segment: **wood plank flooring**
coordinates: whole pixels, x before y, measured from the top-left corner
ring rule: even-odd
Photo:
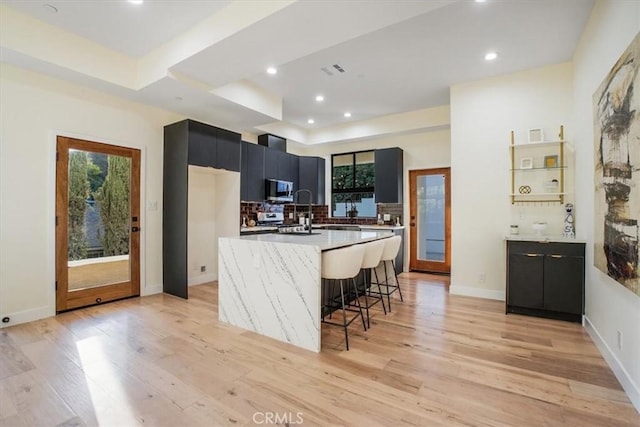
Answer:
[[[321,354],[315,354],[217,322],[217,284],[191,287],[189,301],[163,294],[126,300],[62,314],[52,318],[0,330],[0,426],[206,426],[280,424],[374,426],[404,425],[435,426],[640,426],[640,418],[584,329],[578,324],[514,315],[506,316],[501,302],[448,295],[446,277],[407,273],[400,276],[405,302],[394,301],[393,312],[385,316],[377,306],[372,311],[372,328],[365,333],[358,320],[350,326],[350,351],[345,351],[342,329],[323,324]]]

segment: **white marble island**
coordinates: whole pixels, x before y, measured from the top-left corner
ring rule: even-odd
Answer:
[[[220,238],[218,252],[219,264],[218,293],[219,320],[285,342],[316,352],[320,352],[321,320],[321,253],[324,251],[394,236],[390,231],[357,231],[315,230],[313,235],[270,234]]]

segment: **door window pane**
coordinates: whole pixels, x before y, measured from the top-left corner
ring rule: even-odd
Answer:
[[[417,235],[418,237],[417,246],[418,251],[416,256],[421,260],[445,262],[445,176],[441,174],[427,175],[418,176],[417,181]]]
[[[69,153],[68,190],[68,274],[69,280],[68,287],[69,291],[130,281],[130,265],[129,258],[131,218],[130,201],[131,160],[127,157],[71,149]]]

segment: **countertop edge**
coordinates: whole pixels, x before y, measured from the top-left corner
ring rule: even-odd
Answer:
[[[508,235],[504,237],[504,240],[509,241],[524,241],[531,242],[554,243],[571,243],[586,244],[586,240],[580,239],[561,236],[553,236],[521,235]]]

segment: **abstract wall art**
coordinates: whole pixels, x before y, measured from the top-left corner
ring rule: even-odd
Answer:
[[[593,96],[594,123],[595,173],[595,207],[594,262],[596,267],[640,297],[639,245],[640,189],[640,32],[613,67]]]

